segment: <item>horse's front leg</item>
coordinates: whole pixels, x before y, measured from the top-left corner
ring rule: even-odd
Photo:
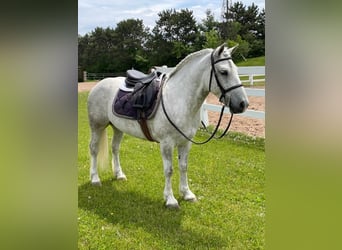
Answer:
[[[166,143],[160,143],[160,147],[162,156],[164,171],[165,179],[164,198],[166,202],[166,207],[173,208],[179,208],[179,205],[173,194],[172,187],[172,183],[171,179],[173,171],[172,163],[173,147],[174,146],[171,146]]]
[[[196,197],[191,191],[188,184],[187,172],[188,166],[188,155],[191,147],[191,143],[187,141],[187,143],[178,147],[178,156],[180,175],[180,185],[179,189],[181,194],[186,201],[190,201],[194,202],[197,201]]]
[[[113,131],[114,133],[112,141],[112,168],[114,176],[117,180],[127,180],[126,176],[123,172],[121,168],[120,162],[119,155],[120,144],[123,136],[123,132],[113,127]]]

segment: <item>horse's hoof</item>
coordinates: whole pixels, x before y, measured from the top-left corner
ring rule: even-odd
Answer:
[[[180,208],[179,204],[177,203],[173,204],[166,204],[166,208],[168,209],[179,210]]]
[[[185,201],[194,203],[198,201],[196,197],[194,197],[190,198],[184,199]]]
[[[197,202],[197,200],[196,195],[191,192],[192,191],[186,191],[188,192],[183,192],[183,198],[185,201],[192,202]]]
[[[178,209],[176,210],[180,209],[180,207],[176,199],[172,198],[174,199],[171,199],[167,200],[165,204],[166,208],[171,209]]]
[[[127,177],[123,174],[119,174],[117,175],[116,176],[116,180],[123,181],[127,181]]]
[[[96,181],[91,183],[93,184],[91,185],[96,186],[102,186],[101,182],[100,181]]]

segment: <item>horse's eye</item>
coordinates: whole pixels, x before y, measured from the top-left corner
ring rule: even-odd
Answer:
[[[228,71],[226,70],[222,70],[219,72],[223,75],[228,75]]]

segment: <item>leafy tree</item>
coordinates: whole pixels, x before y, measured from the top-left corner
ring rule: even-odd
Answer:
[[[97,72],[108,72],[110,69],[112,64],[111,61],[111,55],[112,49],[114,45],[113,34],[113,30],[109,28],[105,29],[98,27],[89,34],[88,34],[83,37],[79,37],[78,42],[79,40],[79,63],[82,67],[88,71]]]
[[[202,19],[202,23],[199,24],[199,27],[200,31],[207,32],[214,30],[216,30],[216,32],[219,28],[219,22],[215,20],[215,19],[214,15],[210,9],[207,9],[206,12],[206,18],[204,19]]]
[[[142,70],[147,70],[147,58],[145,46],[148,36],[149,30],[143,24],[142,20],[129,19],[118,23],[115,29],[108,28],[104,29],[96,26],[95,30],[84,36],[78,36],[78,43],[79,65],[84,69],[90,72],[123,72],[132,67]]]
[[[239,33],[240,35],[244,32],[243,27],[245,22],[246,6],[241,2],[236,2],[231,6],[229,6],[227,11],[223,14],[224,21],[222,23],[221,29],[221,33],[223,38],[226,39],[234,40]]]
[[[255,38],[251,43],[251,47],[250,56],[253,57],[259,56],[261,55],[265,55],[265,9],[262,9],[262,10],[259,14],[256,21],[256,25],[255,29],[256,31]]]
[[[227,41],[228,47],[233,47],[237,45],[239,45],[232,56],[235,61],[241,61],[241,60],[246,58],[247,57],[250,50],[250,46],[248,42],[242,39],[240,35],[237,35],[237,36],[236,40],[229,40]]]
[[[147,41],[148,35],[149,30],[144,25],[142,20],[136,19],[130,19],[119,22],[115,30],[115,34],[116,48],[114,53],[116,62],[115,64],[116,70],[120,72],[125,71],[130,68],[134,68],[142,70],[146,70],[146,64],[147,58],[145,49],[144,49]]]
[[[220,22],[216,20],[211,10],[206,10],[206,18],[197,23],[191,10],[185,9],[177,11],[174,9],[164,10],[158,14],[159,18],[151,32],[149,28],[145,27],[142,20],[136,19],[129,19],[121,21],[117,24],[115,29],[98,27],[86,35],[78,37],[78,50],[79,66],[84,70],[91,72],[102,72],[121,73],[130,68],[134,68],[146,72],[151,66],[158,65],[163,65],[174,66],[183,58],[187,55],[203,48],[214,48],[220,45],[223,41],[227,41],[230,47],[238,43],[239,47],[233,56],[235,60],[241,60],[245,57],[252,57],[264,55],[265,51],[265,9],[259,10],[255,4],[246,7],[242,2],[235,2],[223,16],[224,20]]]
[[[78,35],[78,64],[82,69],[82,70],[87,68],[87,66],[89,63],[88,51],[89,47],[89,36],[87,33],[86,35],[82,37],[83,36]]]
[[[256,23],[257,24],[256,29],[257,33],[257,37],[263,40],[265,40],[265,9],[262,9],[257,18]]]
[[[152,40],[150,44],[150,50],[152,53],[151,61],[153,61],[155,65],[164,65],[173,66],[178,63],[181,58],[196,50],[199,39],[199,33],[193,13],[193,12],[187,9],[178,11],[174,9],[170,9],[161,12],[158,14],[159,18],[156,22],[156,25],[153,30]]]
[[[264,8],[260,13],[258,6],[253,3],[249,6],[245,6],[242,2],[236,2],[231,6],[229,7],[227,12],[224,15],[224,21],[222,24],[221,33],[224,38],[232,40],[237,41],[239,35],[242,40],[246,41],[249,45],[249,57],[255,56],[259,56],[264,54],[265,26],[265,13]]]
[[[225,22],[221,23],[221,35],[223,38],[224,39],[236,40],[238,35],[241,34],[241,26],[242,26],[239,22],[235,21],[231,21],[229,22]]]
[[[219,36],[218,32],[215,30],[211,30],[207,32],[205,32],[206,43],[203,46],[203,48],[215,48],[222,44],[222,40]]]

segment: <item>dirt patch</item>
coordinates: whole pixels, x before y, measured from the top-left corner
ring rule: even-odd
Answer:
[[[230,129],[230,131],[234,131],[244,133],[248,135],[257,137],[261,137],[265,138],[265,119],[259,119],[251,118],[235,115],[234,116]],[[265,111],[265,97],[259,97],[249,96],[249,105],[248,109],[252,110]],[[78,84],[78,92],[90,91],[92,87],[94,87],[97,82],[84,82]],[[208,111],[209,123],[212,125],[216,125],[218,121],[219,117],[219,112],[214,112]],[[216,96],[210,94],[207,99],[207,103],[220,105],[220,104]],[[220,128],[224,129],[229,121],[230,115],[224,115],[222,124]]]
[[[244,117],[239,115],[235,115],[231,124],[230,131],[242,132],[251,136],[260,137],[265,138],[265,119],[259,119]],[[265,111],[265,97],[259,97],[249,96],[249,105],[248,109],[253,110],[261,111]],[[217,112],[208,111],[209,124],[216,125],[218,121],[219,117],[219,113]],[[219,102],[217,97],[211,94],[207,97],[207,103],[221,105]],[[223,121],[220,127],[221,129],[225,129],[229,121],[230,115],[223,115]]]
[[[80,82],[82,83],[78,83],[78,92],[82,92],[89,91],[95,86],[97,82]]]

